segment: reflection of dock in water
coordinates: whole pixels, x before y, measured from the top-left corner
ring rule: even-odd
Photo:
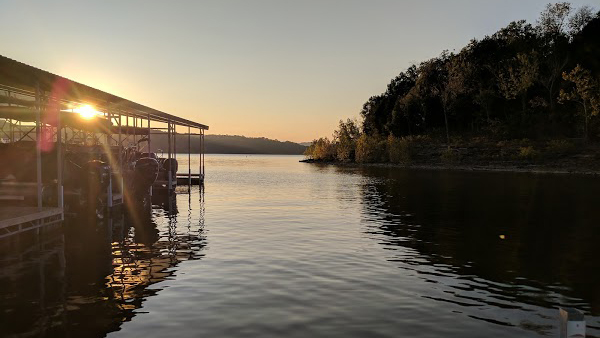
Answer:
[[[64,232],[59,228],[28,237],[21,236],[0,246],[3,250],[0,262],[0,310],[3,314],[0,322],[4,334],[11,336],[85,336],[103,336],[107,333],[119,329],[121,323],[135,316],[134,310],[141,308],[144,299],[161,291],[156,288],[148,289],[150,285],[163,281],[175,273],[175,268],[181,261],[200,259],[205,245],[203,210],[203,202],[193,206],[190,199],[190,208],[200,208],[199,216],[192,221],[190,217],[178,216],[175,207],[177,200],[166,201],[170,209],[154,208],[152,217],[146,212],[121,214],[94,224],[74,221],[66,224]],[[180,203],[188,200],[180,199]]]

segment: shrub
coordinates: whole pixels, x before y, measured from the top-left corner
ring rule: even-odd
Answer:
[[[363,134],[357,139],[355,158],[357,163],[363,163],[384,162],[387,160],[386,151],[387,146],[386,141],[382,139],[377,135],[373,136]]]
[[[306,158],[310,159],[314,159],[314,145],[315,141],[313,141],[307,148],[304,152],[303,154]]]
[[[325,137],[326,138],[321,138],[313,141],[311,145],[307,148],[304,154],[307,157],[315,160],[326,161],[334,161],[336,153],[335,146],[329,139]]]
[[[530,160],[534,159],[539,155],[537,151],[535,150],[533,146],[526,146],[524,147],[520,147],[517,156],[519,159],[526,160]]]
[[[441,161],[446,164],[456,164],[460,162],[460,154],[458,150],[450,148],[446,148],[448,149],[443,150],[440,156]]]
[[[346,162],[351,161],[354,159],[355,155],[355,149],[356,145],[352,143],[343,143],[339,142],[341,143],[336,143],[336,159],[342,162]]]
[[[400,138],[389,135],[387,139],[387,147],[388,151],[389,161],[393,163],[410,163],[411,161],[413,149],[413,137],[408,137]]]
[[[429,135],[412,135],[408,136],[402,137],[407,140],[414,144],[421,143],[429,143],[433,141]]]
[[[567,140],[553,140],[548,143],[546,150],[548,153],[556,155],[563,155],[568,153],[572,151],[575,147],[575,145],[571,142]]]

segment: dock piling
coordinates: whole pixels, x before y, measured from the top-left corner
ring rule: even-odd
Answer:
[[[560,332],[560,338],[577,337],[586,337],[586,325],[583,313],[577,309],[571,308],[559,308]]]
[[[191,179],[191,129],[188,125],[188,188],[190,192],[191,190],[191,184],[192,186]]]

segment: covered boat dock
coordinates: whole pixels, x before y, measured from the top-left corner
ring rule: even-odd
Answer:
[[[138,153],[151,154],[158,150],[152,143],[153,139],[168,140],[164,154],[167,161],[176,157],[176,135],[187,135],[188,164],[187,173],[177,169],[169,163],[167,176],[154,184],[154,189],[163,188],[169,194],[173,193],[177,183],[189,185],[203,183],[205,174],[204,165],[204,136],[208,126],[151,108],[25,64],[0,55],[0,160],[0,238],[59,222],[64,219],[65,207],[65,183],[63,179],[66,150],[76,149],[80,152],[98,151],[104,155],[111,169],[110,184],[106,192],[106,207],[111,208],[126,201],[127,185],[123,183],[124,169],[127,165],[128,158],[124,155],[131,151]],[[191,158],[192,148],[198,156],[198,171],[192,175]],[[14,166],[16,162],[23,164],[17,173],[2,170],[9,163]],[[192,146],[192,136],[197,144]]]

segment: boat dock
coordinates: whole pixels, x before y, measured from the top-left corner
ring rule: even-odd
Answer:
[[[61,208],[49,207],[42,208],[40,209],[36,207],[0,207],[0,238],[2,238],[21,233],[27,231],[37,229],[49,225],[57,223],[63,220],[63,211]]]
[[[204,181],[204,177],[199,174],[184,174],[178,173],[177,176],[177,184],[180,185],[199,185],[203,184]]]
[[[88,86],[0,55],[0,239],[63,221],[67,205],[75,205],[84,200],[98,211],[99,208],[111,209],[135,199],[128,196],[138,193],[139,177],[133,175],[140,157],[155,158],[161,171],[147,193],[152,197],[153,191],[173,194],[177,185],[201,185],[204,180],[204,136],[208,126],[164,112]],[[187,138],[188,159],[192,153],[199,155],[198,174],[191,174],[191,167],[178,169],[188,174],[177,173],[178,167],[175,157],[176,141]],[[85,181],[92,172],[99,183]]]

